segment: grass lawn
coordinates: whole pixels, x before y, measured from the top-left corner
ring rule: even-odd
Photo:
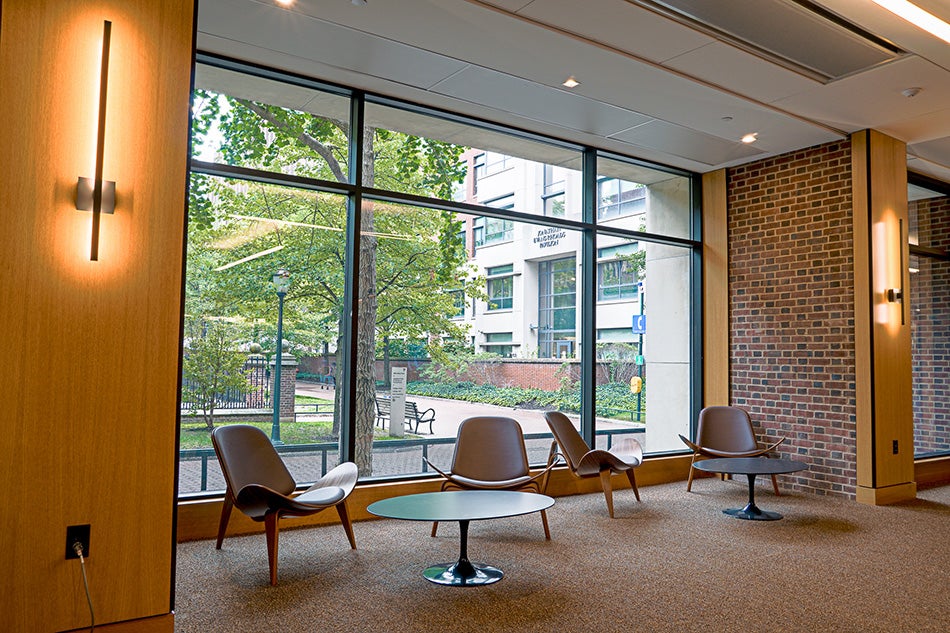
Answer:
[[[332,420],[307,420],[294,422],[280,422],[281,441],[286,444],[307,444],[331,442]],[[183,415],[181,423],[180,446],[182,450],[212,447],[210,435],[201,416]],[[270,437],[272,425],[272,421],[253,421],[243,420],[238,416],[216,416],[214,422],[216,426],[235,424],[247,424],[258,427]],[[295,404],[314,404],[329,405],[326,409],[321,406],[321,413],[332,411],[333,401],[324,398],[296,395]],[[380,429],[376,429],[374,441],[395,439]],[[417,437],[407,434],[407,437]]]

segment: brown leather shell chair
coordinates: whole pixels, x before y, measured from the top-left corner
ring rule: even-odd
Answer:
[[[356,548],[350,520],[346,506],[346,499],[352,491],[358,478],[357,466],[351,462],[342,463],[331,470],[322,478],[298,496],[290,496],[296,488],[296,483],[265,433],[256,427],[245,425],[229,425],[215,428],[212,433],[212,442],[227,484],[215,549],[221,549],[232,507],[236,507],[255,521],[264,522],[266,535],[271,585],[277,584],[278,521],[282,517],[298,517],[307,516],[335,506],[338,512],[351,547]]]
[[[680,434],[680,439],[694,451],[688,478],[687,491],[690,491],[694,475],[694,463],[700,458],[730,458],[768,456],[785,438],[763,448],[757,442],[749,414],[743,409],[731,406],[709,406],[700,411],[695,444]],[[780,495],[775,474],[771,476],[775,494]]]
[[[638,502],[640,498],[633,469],[642,463],[642,447],[636,439],[626,438],[609,450],[595,449],[591,450],[571,421],[562,413],[553,411],[545,413],[545,418],[556,441],[552,447],[552,455],[557,455],[557,446],[572,474],[580,478],[599,477],[610,517],[614,517],[611,479],[611,475],[625,473]]]
[[[554,464],[551,459],[544,470],[531,476],[522,428],[513,418],[494,416],[477,416],[463,420],[459,426],[452,463],[449,472],[444,472],[424,458],[431,467],[445,478],[440,490],[457,489],[525,491],[543,493],[546,487],[547,476]],[[550,533],[546,514],[542,509],[541,516],[546,540],[550,540]],[[431,536],[436,536],[438,522],[433,522]]]

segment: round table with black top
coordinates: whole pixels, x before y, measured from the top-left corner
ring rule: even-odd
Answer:
[[[516,516],[542,511],[554,505],[554,499],[543,494],[507,491],[465,490],[404,495],[381,500],[371,504],[366,508],[372,514],[388,518],[416,521],[458,521],[460,528],[460,553],[458,561],[432,566],[424,570],[423,576],[432,583],[457,586],[474,586],[495,583],[503,577],[503,572],[495,567],[470,562],[467,553],[468,528],[470,521]]]
[[[754,497],[755,479],[757,475],[763,475],[786,474],[803,470],[807,468],[806,463],[785,459],[774,459],[759,457],[753,458],[716,458],[698,461],[693,464],[696,469],[713,473],[722,473],[736,475],[747,475],[749,486],[749,502],[744,508],[722,510],[726,514],[741,519],[761,521],[770,521],[782,519],[781,513],[762,510],[756,506]]]

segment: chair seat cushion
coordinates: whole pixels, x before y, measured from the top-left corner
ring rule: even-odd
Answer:
[[[524,476],[506,480],[489,481],[473,479],[452,474],[449,480],[466,487],[477,488],[500,489],[505,489],[516,488],[531,481],[531,477]]]
[[[327,505],[336,503],[344,498],[344,492],[342,488],[335,486],[329,486],[322,488],[312,489],[294,498],[294,502],[315,505]]]

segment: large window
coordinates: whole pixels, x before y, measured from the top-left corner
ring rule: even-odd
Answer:
[[[513,268],[512,264],[493,267],[487,270],[487,276],[488,310],[510,310],[513,306]]]
[[[341,460],[356,461],[362,480],[428,476],[423,456],[448,467],[459,420],[476,415],[516,415],[526,434],[530,461],[544,462],[551,444],[542,412],[553,407],[568,413],[592,444],[604,446],[627,434],[641,438],[648,452],[674,450],[666,438],[688,432],[694,415],[696,330],[691,297],[698,259],[691,176],[550,139],[533,136],[294,77],[285,82],[277,74],[199,56],[196,84],[194,139],[186,284],[186,323],[180,482],[182,495],[222,490],[223,484],[209,441],[210,427],[238,422],[255,424],[270,434],[298,482],[312,481]],[[380,412],[395,378],[407,377],[407,399],[435,412],[433,434],[417,433]],[[362,128],[352,129],[353,99],[362,99]],[[279,294],[271,278],[289,274],[289,286]],[[634,374],[646,385],[637,395],[629,387]],[[650,308],[650,330],[645,330],[646,307]]]
[[[950,452],[950,365],[947,354],[950,344],[950,224],[950,186],[925,180],[911,174],[908,195],[910,255],[910,288],[914,429],[914,450],[917,457],[940,455]]]
[[[540,331],[539,338],[539,356],[546,358],[572,358],[577,348],[576,300],[577,294],[575,257],[569,257],[551,261],[540,262],[539,267],[538,319]]]

